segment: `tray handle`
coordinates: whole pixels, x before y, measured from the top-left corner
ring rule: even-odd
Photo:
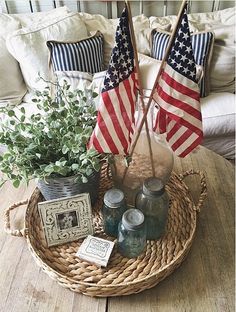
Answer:
[[[198,175],[200,178],[200,185],[201,189],[199,199],[197,204],[195,205],[194,210],[198,212],[200,212],[201,209],[203,205],[203,203],[207,195],[207,188],[206,179],[204,174],[202,171],[194,170],[189,170],[183,173],[184,174],[179,174],[179,177],[181,181],[183,181],[185,177],[192,175]]]
[[[16,229],[12,230],[11,228],[10,219],[10,212],[18,207],[23,206],[21,205],[26,205],[28,202],[28,200],[26,200],[14,204],[5,210],[4,215],[4,231],[7,233],[13,235],[11,236],[25,237],[25,229]]]

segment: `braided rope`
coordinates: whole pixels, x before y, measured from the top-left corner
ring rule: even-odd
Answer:
[[[4,211],[4,230],[5,232],[14,236],[23,237],[25,237],[25,229],[11,229],[10,220],[10,212],[15,209],[21,206],[28,204],[28,200],[26,200],[14,204]]]
[[[203,205],[205,199],[207,195],[207,185],[205,176],[203,172],[198,170],[189,170],[183,173],[184,174],[179,174],[180,181],[181,180],[182,180],[186,177],[192,175],[199,175],[200,179],[200,188],[201,188],[200,192],[200,196],[198,202],[195,206],[194,208],[197,212],[201,212],[200,211]]]

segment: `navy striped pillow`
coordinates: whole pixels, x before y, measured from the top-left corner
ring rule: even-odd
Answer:
[[[152,42],[151,57],[152,57],[158,60],[162,60],[164,58],[165,52],[166,49],[168,44],[170,35],[166,33],[158,32],[160,31],[153,30],[152,35]]]
[[[210,91],[209,80],[209,67],[211,59],[213,46],[214,42],[214,34],[211,32],[203,32],[199,33],[191,34],[191,36],[193,51],[196,64],[203,67],[204,74],[202,79],[200,83],[200,92],[202,98],[208,95]],[[151,57],[152,57],[158,60],[162,60],[169,41],[170,35],[166,33],[158,32],[160,31],[153,30],[152,37],[152,42]]]
[[[89,38],[74,43],[70,42],[68,43],[64,42],[48,41],[47,44],[50,50],[50,61],[52,62],[53,70],[56,71],[78,71],[85,72],[93,74],[99,72],[103,71],[103,36],[99,32],[99,34]]]
[[[212,32],[203,32],[205,33],[193,34],[191,35],[193,52],[196,64],[201,65],[203,68],[204,74],[200,84],[201,97],[204,97],[208,95],[210,91],[209,76],[209,68],[214,40],[214,36]]]

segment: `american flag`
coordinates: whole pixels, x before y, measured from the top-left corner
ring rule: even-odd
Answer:
[[[128,154],[134,129],[134,116],[136,96],[136,73],[134,57],[134,53],[129,30],[128,13],[126,7],[122,12],[116,32],[114,49],[113,47],[111,58],[104,82],[104,85],[101,94],[101,101],[98,110],[97,122],[89,143],[89,148],[94,148],[101,153]]]
[[[162,133],[166,132],[166,137],[173,151],[180,157],[184,157],[188,154],[201,143],[203,137],[202,128],[202,120],[200,106],[200,96],[196,76],[196,68],[192,48],[189,29],[186,5],[180,20],[179,28],[177,30],[176,35],[164,68],[159,79],[153,98],[159,104],[159,109],[155,123],[154,130]]]

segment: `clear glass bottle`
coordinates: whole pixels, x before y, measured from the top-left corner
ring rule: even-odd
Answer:
[[[143,184],[142,189],[136,196],[135,207],[143,212],[145,216],[145,220],[147,231],[147,239],[154,239],[152,240],[159,239],[164,233],[168,215],[169,201],[169,197],[166,191],[165,192],[165,187],[163,183],[159,178],[152,177],[145,180]]]
[[[108,235],[112,236],[117,237],[118,231],[118,225],[121,219],[123,214],[127,208],[126,205],[124,194],[120,189],[114,188],[112,188],[106,192],[104,196],[104,204],[102,208],[103,221],[104,227],[104,232]]]
[[[143,213],[137,209],[129,209],[122,215],[122,220],[119,224],[118,231],[118,237],[117,241],[118,247],[118,251],[125,257],[131,258],[135,258],[139,256],[145,249],[146,245],[146,232]]]
[[[133,154],[131,163],[127,172],[125,180],[122,180],[125,168],[126,168],[125,162],[123,156],[119,155],[115,155],[111,167],[112,175],[115,186],[123,190],[127,199],[127,203],[134,206],[135,201],[135,197],[145,179],[153,175],[150,157],[149,144],[145,127],[145,124],[142,129]],[[152,101],[147,117],[148,126],[155,170],[155,176],[162,180],[166,184],[170,177],[173,168],[174,160],[173,153],[166,140],[166,135],[153,132],[153,126],[156,114],[158,111],[156,108],[156,103]],[[138,102],[138,109],[135,114],[135,136],[136,134],[143,116],[143,109],[139,97]],[[149,99],[149,95],[146,91],[144,98],[143,97],[145,106]]]

